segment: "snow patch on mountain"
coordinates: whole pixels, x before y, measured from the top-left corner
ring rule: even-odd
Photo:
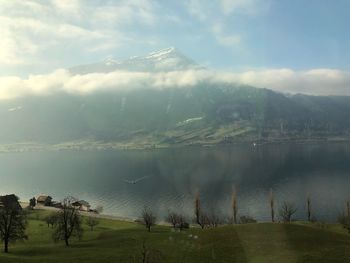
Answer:
[[[150,53],[145,56],[134,56],[124,60],[117,60],[110,58],[107,59],[102,62],[91,64],[77,66],[69,69],[72,74],[78,75],[93,73],[106,73],[116,71],[118,70],[123,71],[156,72],[164,72],[184,70],[195,69],[200,69],[201,67],[192,60],[184,55],[174,47],[168,48],[153,52]]]

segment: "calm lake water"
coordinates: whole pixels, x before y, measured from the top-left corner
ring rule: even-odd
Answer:
[[[209,211],[214,211],[229,216],[232,187],[234,184],[237,190],[239,215],[250,215],[260,220],[269,220],[269,209],[268,200],[270,187],[274,190],[276,207],[284,200],[294,202],[298,208],[297,218],[306,218],[305,206],[307,194],[311,196],[313,209],[317,218],[325,220],[333,220],[344,207],[346,200],[350,199],[350,144],[346,143],[319,144],[306,144],[261,145],[255,147],[248,145],[230,146],[211,148],[195,147],[152,150],[110,151],[68,151],[5,153],[0,153],[0,194],[15,193],[24,201],[41,193],[51,194],[57,201],[68,195],[89,201],[93,206],[100,205],[104,206],[104,213],[118,216],[137,217],[144,206],[149,206],[162,218],[169,209],[183,212],[189,216],[193,215],[194,194],[198,188],[200,192],[203,206]],[[127,183],[123,180],[133,180],[144,176],[149,176],[135,184]]]

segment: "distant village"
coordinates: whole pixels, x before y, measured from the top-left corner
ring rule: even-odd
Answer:
[[[34,196],[31,200],[30,198],[30,203],[29,205],[33,207],[35,206],[42,207],[50,207],[57,208],[61,209],[63,206],[61,202],[53,200],[53,199],[50,195],[46,195],[42,194],[43,195],[39,195],[36,199]],[[76,199],[76,201],[72,202],[71,205],[72,206],[80,211],[86,212],[99,213],[101,209],[95,208],[97,209],[92,209],[88,201]]]

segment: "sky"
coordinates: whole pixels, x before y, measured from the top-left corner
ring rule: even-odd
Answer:
[[[119,59],[140,55],[171,46],[175,47],[201,65],[216,72],[216,79],[244,80],[248,84],[294,93],[300,92],[319,95],[350,95],[350,34],[348,30],[350,1],[346,0],[187,0],[180,1],[159,0],[0,0],[0,98],[11,98],[23,93],[15,87],[19,85],[28,86],[27,82],[46,86],[35,90],[44,90],[54,85],[48,81],[61,76],[63,70],[75,65],[97,62],[109,58]],[[203,73],[194,75],[203,77]]]

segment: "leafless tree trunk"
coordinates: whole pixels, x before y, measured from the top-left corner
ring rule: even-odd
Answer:
[[[311,222],[311,199],[309,195],[308,194],[307,201],[307,211],[308,221]]]
[[[167,218],[166,216],[166,221],[172,225],[174,229],[175,229],[178,222],[179,215],[178,215],[174,212],[169,212]]]
[[[275,222],[275,217],[274,202],[274,197],[272,187],[270,190],[270,201],[271,217],[271,221],[274,222]]]
[[[61,210],[57,214],[57,219],[56,228],[53,234],[54,241],[64,240],[66,245],[69,246],[69,239],[74,236],[80,239],[83,233],[82,224],[78,208],[72,206],[73,198],[65,198],[63,202],[62,201],[62,206]]]
[[[142,213],[142,218],[144,226],[145,225],[149,232],[151,231],[151,227],[155,224],[156,220],[156,218],[152,211],[146,207],[145,207]]]
[[[347,202],[347,215],[349,219],[350,217],[350,203],[348,200]]]
[[[279,211],[279,214],[284,223],[290,223],[292,220],[292,216],[296,213],[297,209],[293,203],[285,202],[284,202],[281,207]]]
[[[202,220],[201,206],[200,202],[200,198],[199,191],[196,192],[195,201],[195,219],[197,224],[201,226],[202,230],[204,227]]]
[[[222,222],[221,218],[215,213],[213,212],[207,216],[207,222],[208,226],[212,227],[214,228],[219,226]]]
[[[177,228],[181,230],[184,228],[188,227],[188,223],[186,221],[185,217],[183,215],[175,213],[176,212],[169,212],[167,218],[166,216],[166,221],[172,225],[175,230]]]
[[[236,189],[237,188],[233,187],[232,196],[232,204],[233,220],[234,224],[237,224],[238,223],[237,218],[237,214],[238,210],[237,205],[237,198]]]

